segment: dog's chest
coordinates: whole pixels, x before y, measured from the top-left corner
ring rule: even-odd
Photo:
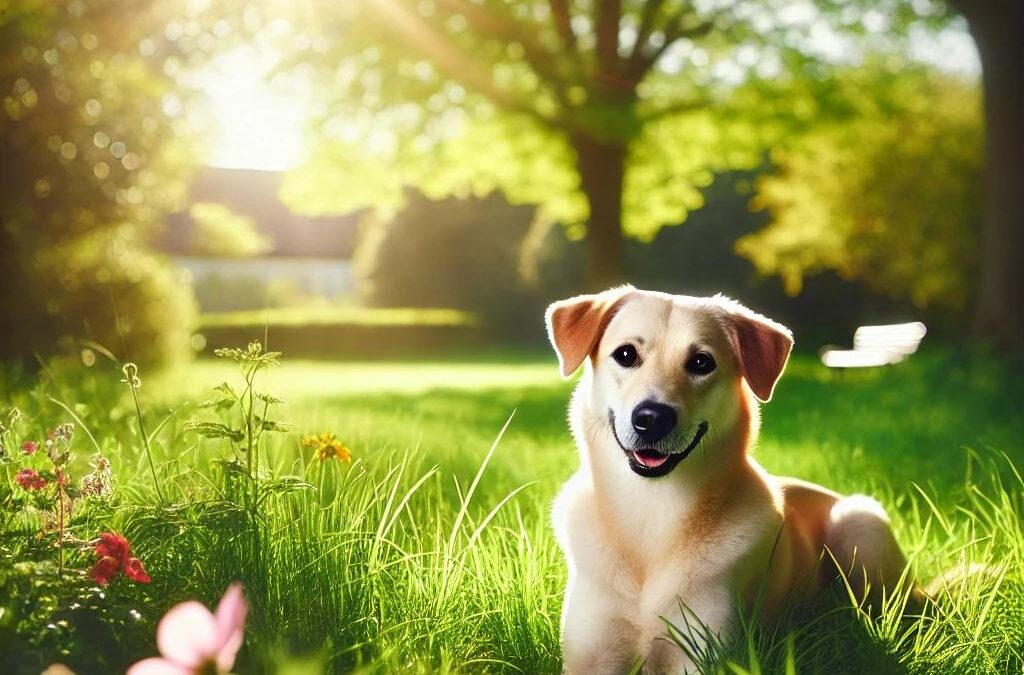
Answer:
[[[681,507],[642,501],[600,500],[591,493],[584,492],[566,496],[568,502],[556,517],[563,521],[559,529],[565,550],[576,573],[590,578],[603,580],[609,590],[625,598],[634,599],[664,590],[671,595],[679,593],[679,588],[669,588],[701,576],[700,567],[705,559],[707,546],[711,544],[710,532],[702,531],[700,524],[692,521]]]

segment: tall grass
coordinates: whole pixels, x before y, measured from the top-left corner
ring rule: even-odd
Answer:
[[[301,657],[317,672],[439,672],[556,673],[561,669],[557,632],[566,570],[547,523],[549,499],[576,463],[559,410],[567,391],[553,374],[549,385],[537,379],[532,363],[506,366],[509,390],[489,391],[466,381],[458,390],[408,388],[416,367],[398,363],[391,372],[400,390],[338,397],[315,385],[316,397],[301,398],[307,378],[282,386],[293,420],[306,432],[334,429],[347,437],[357,459],[350,464],[309,458],[294,433],[263,437],[252,470],[261,487],[258,513],[238,493],[231,438],[204,439],[187,430],[186,417],[201,414],[162,387],[139,390],[150,433],[138,432],[131,401],[115,377],[112,385],[54,373],[57,382],[18,396],[22,409],[40,428],[62,412],[48,398],[61,395],[112,462],[119,481],[114,502],[76,512],[71,527],[80,534],[110,528],[124,532],[154,579],[148,588],[113,584],[101,599],[86,580],[36,569],[29,583],[0,582],[0,664],[13,673],[38,673],[49,662],[64,661],[79,673],[115,672],[134,660],[155,653],[155,622],[168,607],[186,598],[216,599],[231,580],[242,579],[253,608],[237,673],[278,672]],[[704,673],[933,673],[1024,672],[1024,484],[1013,460],[989,449],[954,459],[962,469],[922,475],[916,488],[904,472],[887,477],[865,471],[855,462],[831,463],[828,475],[802,474],[844,488],[871,489],[888,507],[916,578],[925,582],[953,569],[919,618],[905,619],[901,597],[892,598],[878,618],[851,604],[840,582],[823,606],[775,626],[746,621],[737,637],[719,648]],[[33,542],[34,523],[21,518],[0,518],[0,551],[7,565],[33,564],[48,554]],[[766,440],[769,467],[777,470],[779,440],[795,432],[786,426],[773,436],[774,409],[767,409]],[[852,401],[871,399],[871,387],[893,387],[883,376],[846,385]],[[902,413],[891,403],[876,419],[838,420],[834,424],[890,426]],[[237,412],[213,410],[207,420],[230,427],[241,423]],[[799,414],[813,416],[818,383],[812,380]],[[149,442],[163,499],[158,498],[146,456]],[[928,364],[904,386],[908,392],[933,373]],[[199,367],[209,384],[232,373]],[[910,456],[927,450],[906,443],[889,450]],[[84,600],[99,608],[89,615],[69,607]],[[961,405],[939,394],[935,409]],[[916,439],[914,421],[905,422],[905,433]],[[374,392],[387,377],[363,384]],[[934,476],[960,476],[927,485]],[[45,627],[70,617],[69,626]],[[317,365],[322,379],[334,372]]]

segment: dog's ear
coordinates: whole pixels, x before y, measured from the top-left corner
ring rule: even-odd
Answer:
[[[792,333],[788,328],[751,310],[732,300],[719,296],[719,300],[727,310],[727,331],[738,359],[742,375],[757,398],[764,403],[770,400],[776,383],[784,370],[793,345]]]
[[[558,356],[563,377],[569,377],[579,368],[598,343],[612,317],[625,298],[634,288],[627,286],[613,289],[598,294],[582,295],[550,304],[546,312],[546,321],[549,338]]]

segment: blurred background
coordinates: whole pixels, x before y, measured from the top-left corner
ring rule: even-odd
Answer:
[[[235,2],[231,0],[3,0],[0,11],[0,360],[30,363],[57,351],[108,350],[119,359],[166,365],[258,336],[292,357],[367,357],[541,345],[543,307],[553,299],[626,281],[654,289],[695,294],[724,292],[793,327],[804,348],[848,340],[859,323],[923,320],[940,337],[1013,351],[1024,337],[1023,204],[1024,8],[1011,0],[385,0]]]

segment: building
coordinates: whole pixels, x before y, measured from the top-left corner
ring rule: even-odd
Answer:
[[[223,311],[260,308],[313,298],[337,299],[353,292],[352,257],[355,247],[359,214],[313,217],[293,213],[278,197],[283,174],[278,172],[244,169],[206,167],[198,173],[189,194],[189,208],[169,216],[157,243],[158,248],[169,255],[175,263],[191,272],[197,297],[204,311]],[[197,227],[190,213],[191,206],[198,203],[212,203],[225,206],[234,213],[251,219],[260,233],[270,240],[270,248],[266,253],[252,257],[223,257],[203,254],[196,246]]]

